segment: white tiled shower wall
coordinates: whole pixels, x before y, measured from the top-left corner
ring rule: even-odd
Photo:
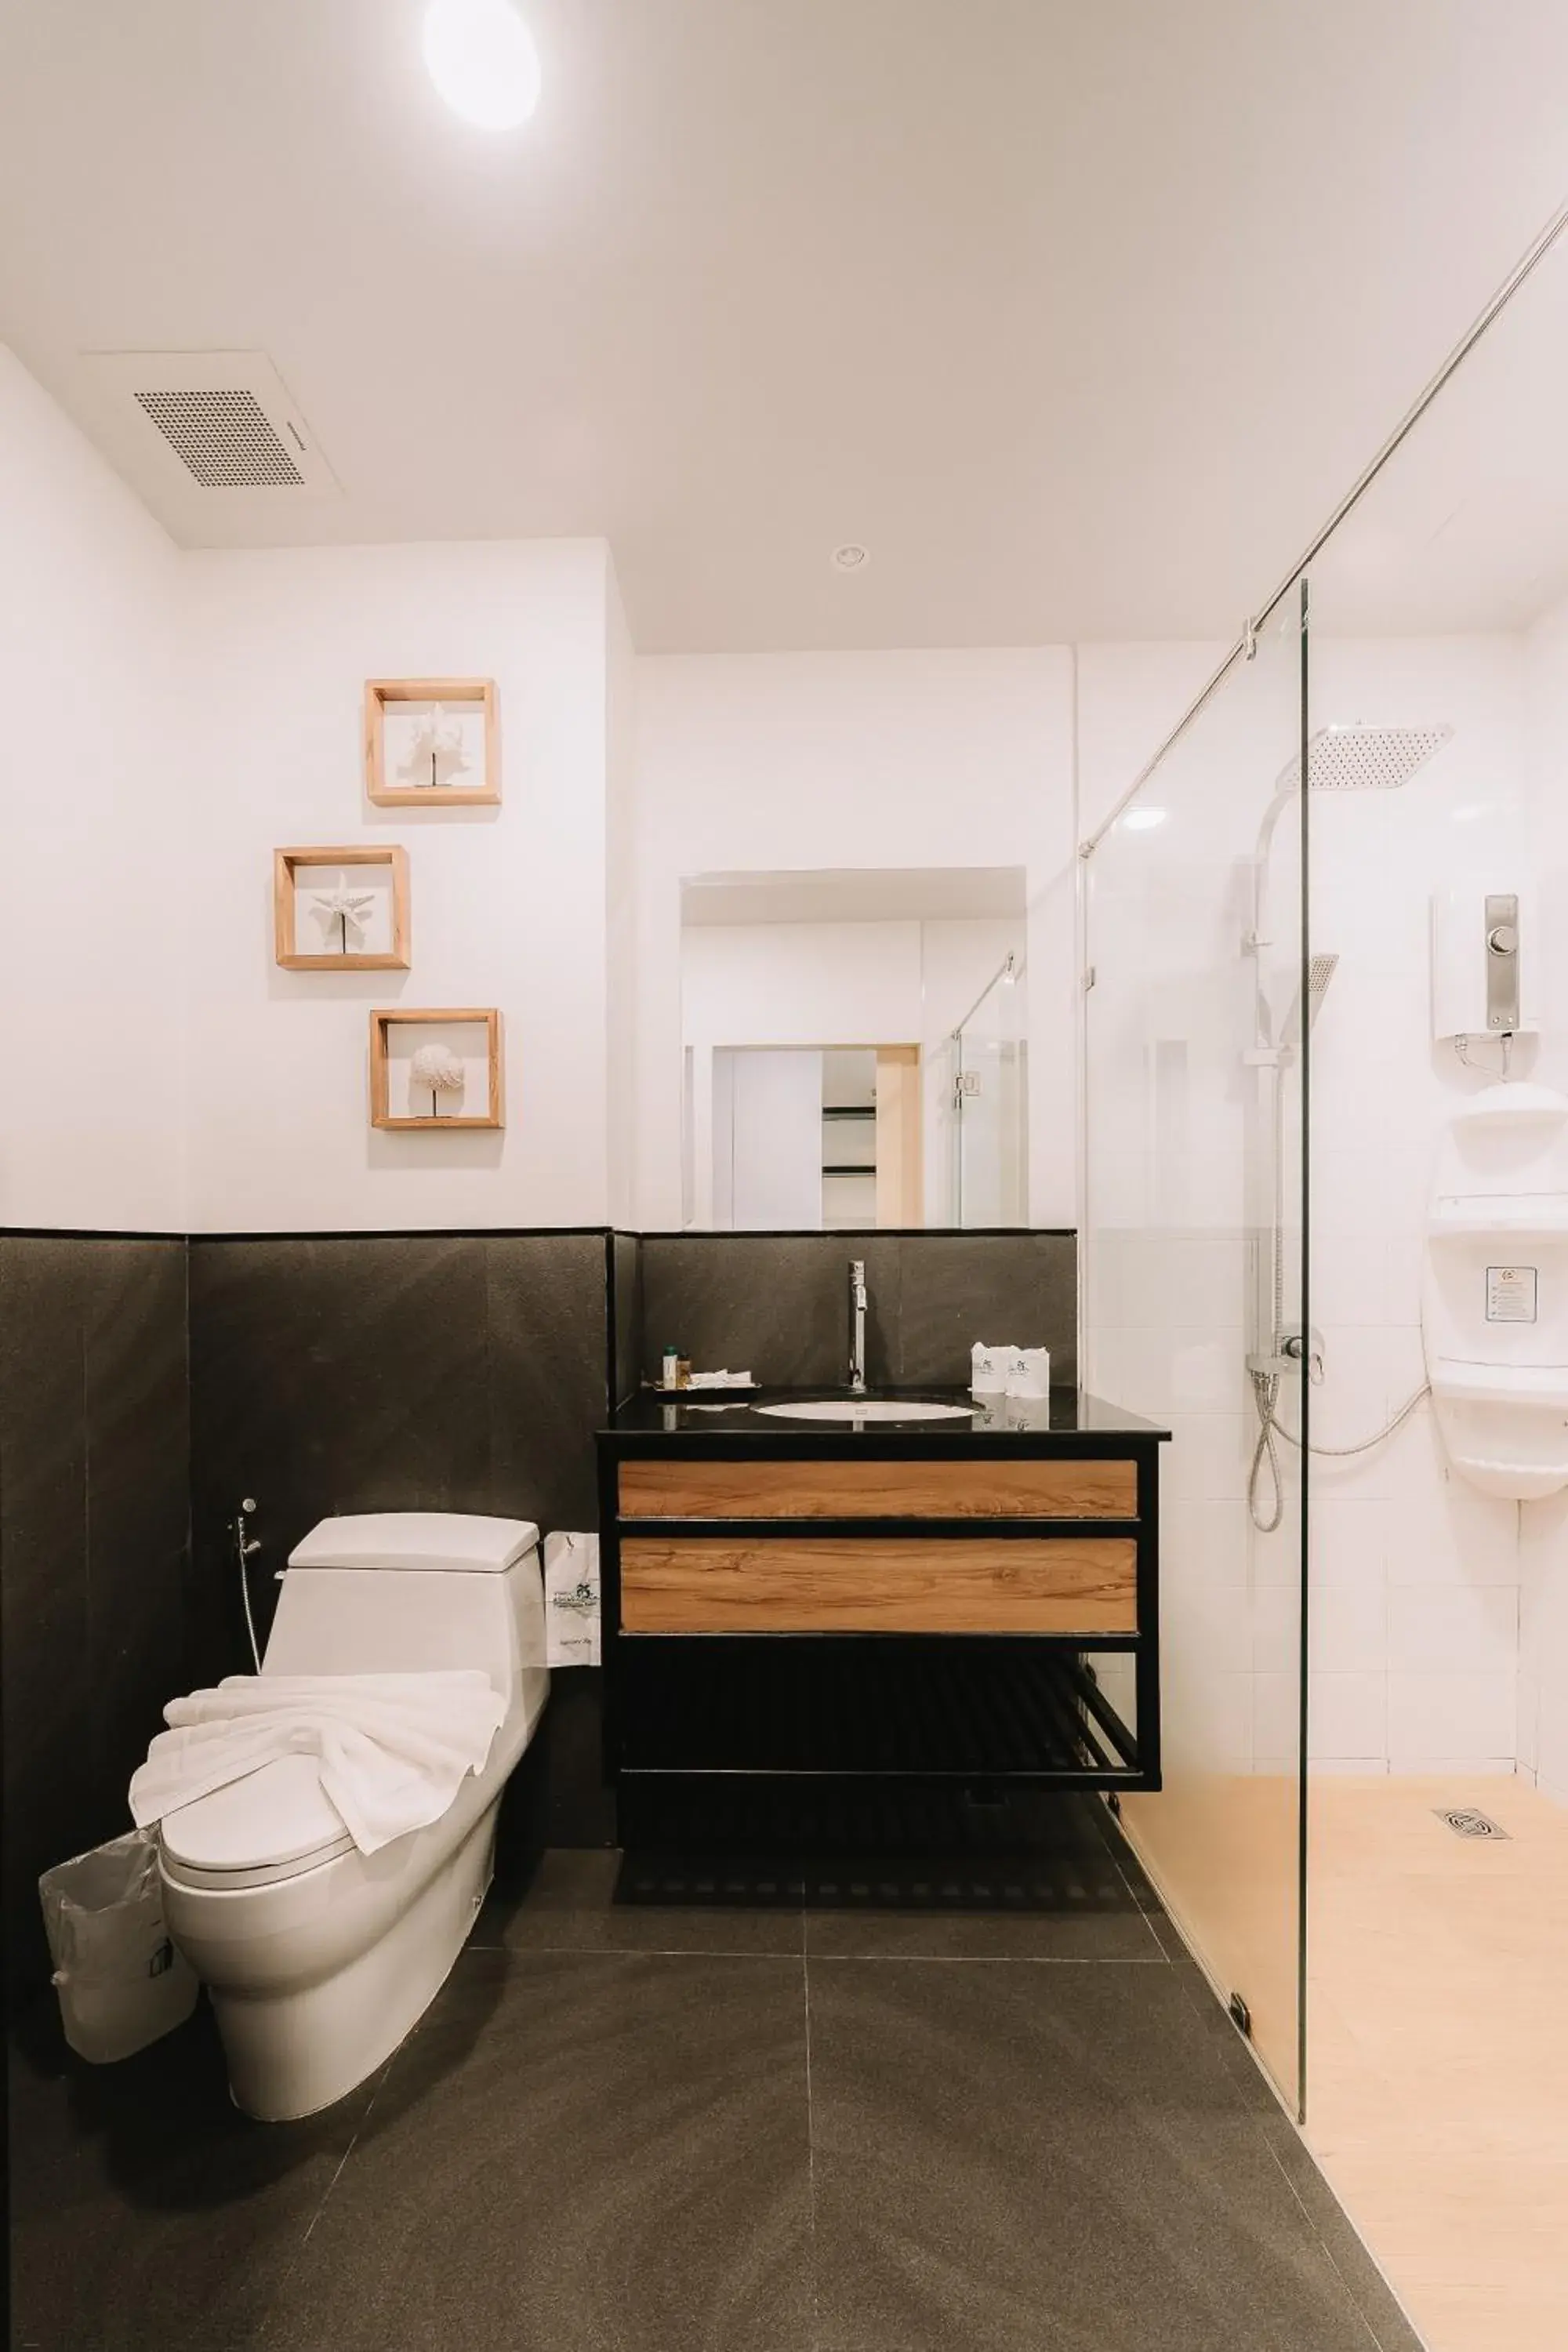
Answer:
[[[1427,1197],[1436,1143],[1457,1104],[1486,1082],[1432,1037],[1428,939],[1432,894],[1492,874],[1500,887],[1524,887],[1531,857],[1523,731],[1523,645],[1511,635],[1348,642],[1313,630],[1310,724],[1449,722],[1453,739],[1399,791],[1315,794],[1311,809],[1311,944],[1341,957],[1312,1034],[1311,1318],[1324,1335],[1325,1380],[1312,1397],[1314,1444],[1352,1445],[1391,1418],[1424,1381],[1419,1297]],[[1511,1769],[1515,1757],[1519,1597],[1518,1507],[1450,1476],[1427,1402],[1390,1440],[1348,1460],[1319,1455],[1313,1463],[1310,1746],[1319,1762],[1350,1770]]]
[[[1252,1529],[1244,1500],[1256,1424],[1243,1372],[1242,1210],[1234,1187],[1240,1114],[1236,898],[1223,868],[1246,856],[1272,772],[1279,712],[1258,709],[1269,746],[1244,780],[1235,756],[1245,724],[1208,726],[1201,764],[1148,796],[1170,802],[1165,825],[1131,854],[1160,859],[1165,890],[1123,919],[1102,908],[1091,950],[1143,965],[1143,995],[1093,1002],[1091,1224],[1088,1311],[1090,1378],[1102,1391],[1172,1422],[1163,1538],[1166,1719],[1172,1762],[1217,1771],[1290,1769],[1295,1753],[1299,1637],[1294,1509],[1273,1539]],[[1530,635],[1335,641],[1319,620],[1312,646],[1311,725],[1448,720],[1454,737],[1405,789],[1313,798],[1312,944],[1341,958],[1312,1035],[1313,1319],[1324,1337],[1325,1378],[1312,1393],[1314,1443],[1350,1446],[1382,1427],[1423,1381],[1418,1296],[1426,1196],[1436,1139],[1454,1105],[1484,1082],[1430,1035],[1428,930],[1431,894],[1454,883],[1536,884],[1568,922],[1568,606]],[[1314,1461],[1310,1604],[1310,1745],[1322,1770],[1540,1769],[1542,1784],[1568,1801],[1568,1509],[1560,1501],[1525,1507],[1483,1496],[1450,1475],[1426,1403],[1391,1438],[1359,1455]],[[1563,955],[1537,1070],[1568,1086],[1568,954]],[[1184,1033],[1192,1051],[1163,1087],[1158,1065]],[[1221,978],[1206,1000],[1203,962],[1212,953]]]

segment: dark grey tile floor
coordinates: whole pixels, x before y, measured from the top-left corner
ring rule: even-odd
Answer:
[[[1059,1850],[980,1874],[870,1864],[775,1877],[770,1899],[726,1902],[721,1866],[706,1903],[660,1902],[658,1873],[620,1873],[614,1854],[549,1853],[523,1898],[491,1901],[447,1987],[378,2079],[323,2116],[289,2127],[247,2125],[229,2105],[210,2017],[116,2069],[69,2061],[44,2010],[25,2021],[12,2050],[13,2345],[16,2352],[1416,2352],[1413,2337],[1194,1965],[1154,1932],[1152,1899],[1097,1807],[1064,1804]]]

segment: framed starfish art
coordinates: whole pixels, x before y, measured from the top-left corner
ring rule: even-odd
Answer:
[[[274,919],[276,962],[286,970],[308,971],[408,969],[410,959],[408,859],[402,846],[284,847],[274,852]]]

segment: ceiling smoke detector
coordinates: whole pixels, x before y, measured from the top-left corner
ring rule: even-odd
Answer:
[[[864,570],[869,563],[869,551],[862,543],[848,542],[840,545],[834,550],[830,560],[833,568],[839,572],[849,572]]]
[[[159,465],[169,486],[203,494],[239,492],[292,500],[310,493],[336,492],[336,481],[271,362],[262,352],[130,352],[88,354],[87,363],[110,396],[122,426],[150,460]]]

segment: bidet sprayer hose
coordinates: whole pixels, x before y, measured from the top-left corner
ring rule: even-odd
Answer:
[[[258,1508],[255,1499],[247,1496],[242,1500],[233,1524],[233,1529],[246,1624],[255,1671],[260,1673],[260,1659],[249,1590],[248,1561],[251,1556],[261,1549],[259,1539],[247,1538],[247,1516]]]

